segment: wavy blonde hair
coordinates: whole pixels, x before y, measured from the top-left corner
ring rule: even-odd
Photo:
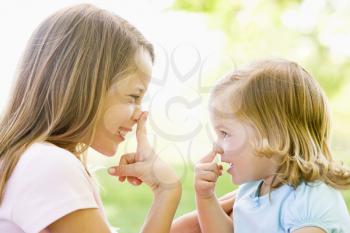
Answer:
[[[43,21],[31,36],[17,70],[16,79],[9,102],[0,122],[0,204],[3,198],[5,186],[24,150],[33,143],[39,141],[47,141],[67,150],[82,158],[93,139],[97,121],[106,93],[113,82],[124,74],[135,71],[135,56],[140,49],[148,51],[153,63],[154,57],[153,46],[147,41],[139,31],[123,19],[111,13],[88,4],[82,4],[60,10]]]
[[[255,62],[244,68],[233,72],[220,81],[212,90],[211,98],[225,91],[229,91],[228,87],[235,85],[234,93],[230,93],[229,102],[235,117],[247,123],[255,128],[258,143],[255,148],[256,155],[277,158],[281,162],[275,178],[280,182],[273,184],[272,189],[284,183],[296,187],[302,182],[322,181],[329,185],[338,189],[345,189],[350,187],[350,169],[339,162],[334,161],[329,147],[330,127],[330,112],[326,96],[314,78],[303,68],[294,62],[281,59],[270,59]]]

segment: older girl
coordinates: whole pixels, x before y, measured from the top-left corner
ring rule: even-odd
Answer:
[[[150,81],[154,53],[152,45],[143,37],[139,31],[123,19],[109,12],[90,5],[78,5],[57,11],[40,24],[30,39],[19,67],[16,81],[9,104],[0,121],[0,232],[15,233],[67,233],[105,233],[110,232],[101,201],[84,162],[87,148],[91,147],[107,156],[115,155],[118,146],[137,122],[137,152],[122,156],[120,165],[115,168],[123,181],[126,174],[131,183],[137,185],[143,182],[151,186],[154,194],[154,201],[142,228],[142,232],[168,232],[170,225],[181,195],[181,187],[175,172],[155,155],[146,138],[145,122],[147,113],[143,113],[139,105]],[[157,163],[157,169],[152,168]]]

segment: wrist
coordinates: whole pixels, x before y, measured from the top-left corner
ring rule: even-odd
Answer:
[[[169,184],[160,184],[157,188],[153,189],[154,196],[157,197],[171,196],[174,197],[181,197],[182,191],[182,185],[180,181],[176,181],[176,182]]]
[[[214,192],[210,193],[204,193],[206,194],[196,192],[195,197],[196,195],[196,200],[199,201],[203,200],[204,201],[209,200],[207,201],[215,200],[217,199],[215,194]]]

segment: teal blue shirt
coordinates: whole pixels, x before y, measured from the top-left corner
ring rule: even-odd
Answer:
[[[241,185],[238,190],[234,207],[234,227],[235,233],[289,233],[301,228],[310,226],[318,227],[329,233],[350,233],[350,217],[344,200],[341,192],[329,186],[322,182],[307,183],[302,183],[295,189],[287,185],[280,186],[269,194],[258,197],[261,181],[256,181]]]

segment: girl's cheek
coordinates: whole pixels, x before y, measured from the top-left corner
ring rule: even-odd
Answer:
[[[104,116],[102,116],[103,120],[104,128],[107,130],[111,133],[115,133],[115,131],[129,119],[130,119],[132,115],[135,108],[132,104],[119,103],[111,106],[105,111]]]
[[[225,153],[230,154],[230,155],[235,157],[240,156],[242,156],[245,149],[245,143],[242,143],[241,140],[237,140],[233,137],[227,139],[226,140],[223,144],[223,151],[224,149]]]
[[[136,107],[135,106],[134,104],[128,104],[127,107],[125,116],[126,120],[130,119],[132,116],[134,112]]]

